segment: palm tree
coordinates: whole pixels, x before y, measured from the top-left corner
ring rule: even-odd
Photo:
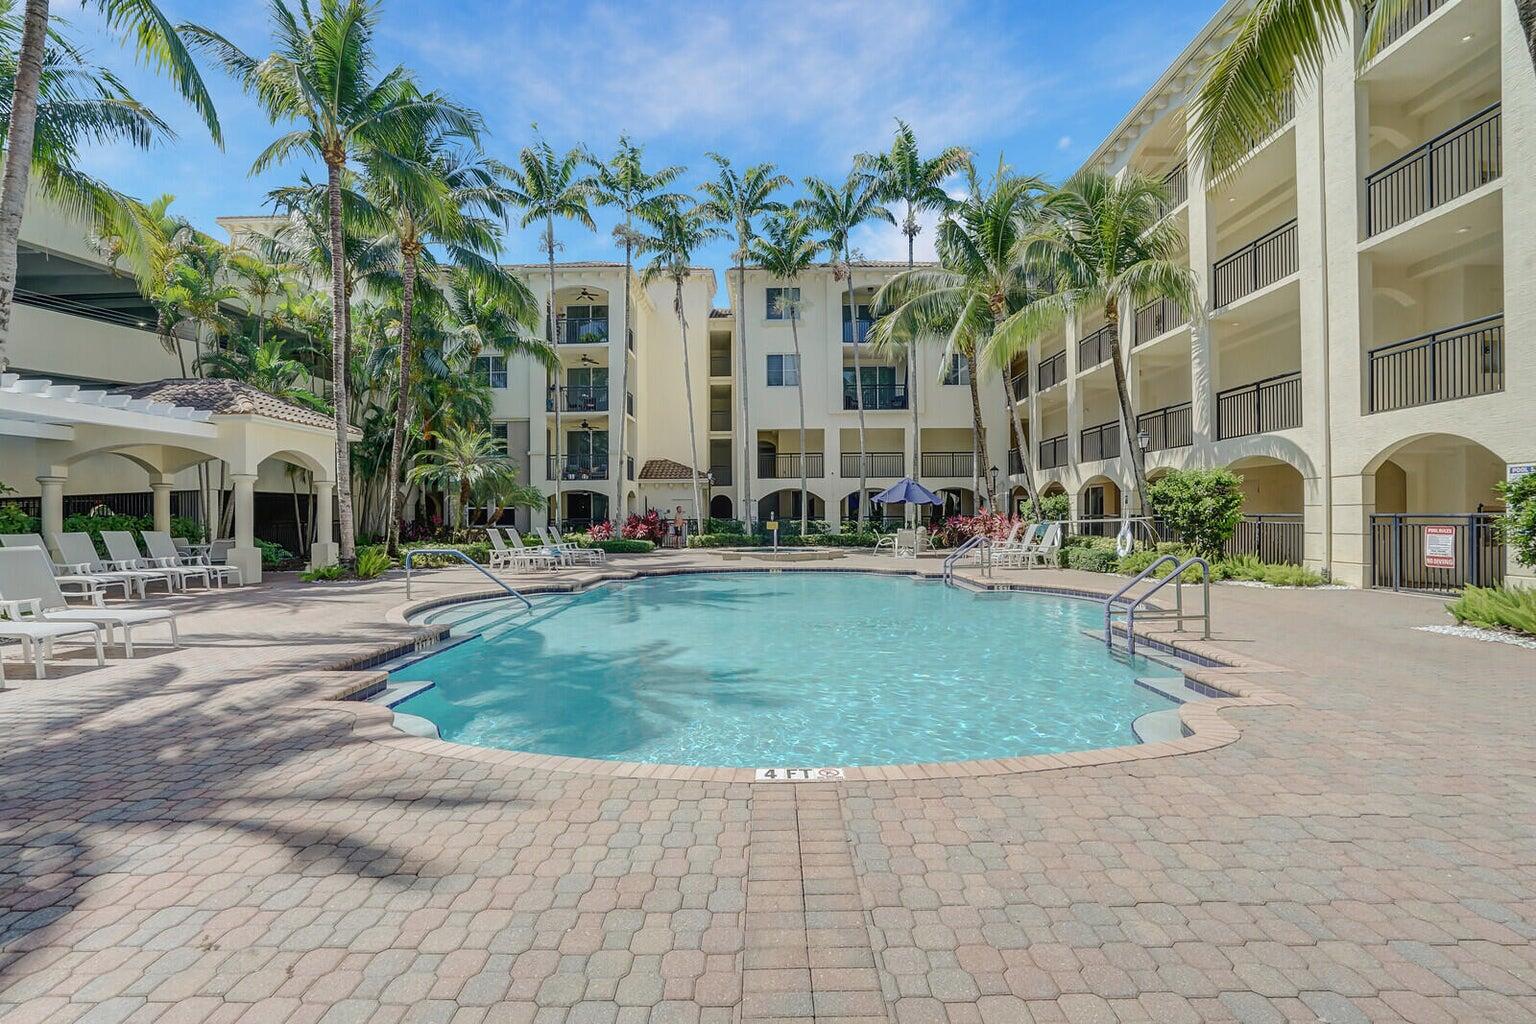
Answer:
[[[642,162],[642,149],[631,142],[627,135],[621,135],[615,154],[605,163],[588,154],[587,158],[593,169],[589,182],[592,199],[600,205],[615,207],[623,213],[623,222],[614,227],[613,234],[624,250],[625,260],[623,307],[626,331],[630,330],[632,317],[631,282],[635,250],[640,236],[634,224],[635,216],[659,203],[680,199],[677,195],[663,191],[683,174],[682,166],[666,166],[654,172],[646,172]],[[619,406],[617,443],[621,468],[625,463],[625,444],[628,392],[628,345],[626,340],[618,381]],[[617,521],[622,521],[627,513],[627,485],[621,473]]]
[[[239,282],[246,301],[247,310],[255,320],[257,332],[256,344],[259,349],[265,342],[265,330],[269,303],[289,294],[293,287],[291,279],[292,267],[286,264],[271,261],[256,252],[236,251],[229,256],[227,270]]]
[[[697,205],[683,198],[657,204],[647,211],[647,220],[654,225],[654,231],[640,238],[639,251],[653,256],[641,275],[646,284],[664,277],[674,283],[674,310],[681,332],[682,364],[691,457],[689,468],[696,520],[702,524],[707,513],[699,487],[697,434],[687,334],[688,327],[683,298],[683,285],[692,272],[692,255],[696,248],[721,235]]]
[[[107,192],[73,170],[71,158],[77,143],[93,138],[97,141],[131,141],[140,146],[169,129],[130,98],[110,74],[91,68],[72,85],[88,84],[92,77],[107,87],[95,98],[112,100],[113,110],[77,110],[60,121],[59,70],[71,64],[80,69],[79,54],[66,46],[62,65],[58,48],[63,39],[49,30],[49,0],[25,0],[19,43],[16,38],[15,0],[0,13],[0,30],[6,37],[7,81],[4,172],[0,180],[0,368],[4,370],[17,268],[17,247],[29,184],[36,160],[39,179],[48,195],[104,198]],[[205,122],[216,143],[223,144],[213,103],[177,32],[151,0],[87,0],[104,18],[107,29],[126,41],[131,38],[139,60],[168,75]],[[61,133],[51,131],[65,121],[73,121],[74,130]],[[94,200],[87,205],[100,210]]]
[[[964,147],[952,146],[929,158],[921,157],[914,131],[906,122],[898,118],[896,132],[891,148],[884,153],[862,154],[855,158],[855,165],[873,173],[879,182],[883,202],[900,203],[904,208],[900,228],[907,241],[907,269],[912,270],[915,264],[915,239],[921,230],[917,215],[925,211],[947,212],[955,203],[942,186],[945,180],[970,166],[971,152]],[[909,352],[908,399],[912,414],[914,444],[910,476],[914,481],[919,478],[921,451],[916,386],[916,348]]]
[[[845,275],[849,318],[853,329],[854,385],[858,423],[859,449],[859,486],[857,506],[857,526],[861,533],[866,519],[867,488],[866,430],[861,355],[862,344],[857,332],[857,309],[854,298],[855,283],[851,243],[851,233],[861,225],[878,219],[894,225],[895,219],[883,205],[877,179],[865,172],[853,170],[841,185],[833,185],[814,176],[804,180],[809,196],[802,201],[801,208],[813,227],[826,235],[825,247],[835,260],[841,260],[841,272]]]
[[[452,424],[438,438],[437,447],[419,452],[409,473],[410,479],[458,493],[457,509],[450,505],[450,529],[459,529],[467,524],[467,514],[473,492],[494,486],[502,486],[516,483],[516,467],[489,431],[478,427]]]
[[[752,461],[756,448],[750,419],[745,308],[745,266],[754,236],[754,222],[760,217],[783,209],[783,204],[772,199],[772,193],[793,183],[789,176],[777,173],[772,163],[756,164],[738,175],[726,157],[710,152],[709,157],[717,164],[717,178],[700,184],[699,189],[707,198],[701,208],[705,216],[734,233],[736,246],[733,253],[737,275],[737,294],[735,303],[735,329],[738,341],[737,392],[741,397],[743,466],[742,475],[744,521],[751,532],[754,512],[751,483],[754,470]]]
[[[325,401],[306,386],[307,370],[301,361],[293,358],[289,353],[288,343],[280,338],[257,342],[243,335],[232,338],[228,345],[202,356],[200,362],[206,376],[238,380],[281,400],[329,415],[333,410]]]
[[[1044,199],[1039,226],[1024,239],[1028,265],[1053,291],[1029,303],[997,328],[999,349],[1008,353],[1058,327],[1069,316],[1100,310],[1106,325],[1122,422],[1123,449],[1129,450],[1138,506],[1144,501],[1146,485],[1144,455],[1134,440],[1137,429],[1119,337],[1120,312],[1163,298],[1199,316],[1194,275],[1177,260],[1184,242],[1176,227],[1160,215],[1167,196],[1162,182],[1135,172],[1118,178],[1093,170],[1073,178]]]
[[[1274,127],[1280,103],[1297,78],[1316,81],[1326,56],[1348,35],[1357,16],[1365,22],[1360,59],[1370,59],[1386,45],[1390,26],[1411,14],[1417,0],[1258,0],[1238,21],[1232,40],[1207,62],[1204,81],[1195,99],[1194,145],[1218,178],[1236,166],[1252,147],[1252,141],[1267,134]],[[1516,7],[1533,60],[1536,65],[1536,0],[1516,0]]]
[[[413,88],[409,73],[400,66],[378,76],[374,42],[376,0],[319,0],[318,9],[303,1],[296,15],[285,0],[271,0],[271,20],[277,49],[261,60],[251,57],[222,36],[202,26],[182,26],[182,31],[201,47],[210,50],[243,87],[257,98],[273,123],[298,121],[299,127],[278,137],[258,156],[251,169],[253,175],[303,153],[325,164],[332,306],[332,366],[337,454],[337,495],[341,561],[350,564],[356,552],[350,469],[346,354],[347,296],[343,251],[342,178],[352,157],[406,150],[415,137],[438,128],[467,132],[475,127],[465,110],[434,94],[424,94]]]
[[[558,246],[555,231],[556,217],[574,221],[590,230],[596,230],[588,206],[591,190],[587,182],[576,177],[584,157],[580,149],[572,149],[562,156],[557,155],[545,140],[540,140],[536,145],[524,148],[519,155],[519,166],[511,172],[510,202],[524,210],[520,226],[527,227],[538,221],[543,221],[543,245],[547,258],[549,285],[546,307],[546,329],[549,346],[556,346],[555,252]],[[554,493],[554,506],[557,523],[562,512],[561,479],[565,470],[560,458],[561,440],[561,392],[563,371],[558,366],[554,373]]]
[[[988,507],[997,507],[989,476],[983,473],[986,445],[979,393],[979,377],[986,364],[999,362],[1012,423],[1010,445],[1022,468],[1026,491],[1038,516],[1038,500],[1033,480],[1032,466],[1009,366],[1017,352],[999,352],[995,332],[1000,324],[1036,296],[1021,245],[1046,186],[1039,179],[1011,176],[1001,164],[989,190],[971,173],[967,197],[956,204],[938,227],[937,245],[940,267],[911,269],[890,281],[874,299],[875,308],[883,313],[873,331],[878,346],[885,346],[905,335],[911,344],[925,337],[936,337],[945,344],[944,362],[961,356],[970,367],[969,384],[973,416],[973,484],[979,493],[981,480],[988,481]]]
[[[795,211],[790,210],[770,217],[765,221],[763,234],[750,239],[750,254],[769,277],[791,286],[780,291],[778,313],[790,321],[797,371],[797,391],[799,422],[800,506],[800,538],[807,533],[808,500],[804,379],[798,331],[801,302],[792,296],[797,294],[796,281],[813,266],[822,246],[811,237],[811,225]]]
[[[172,285],[172,273],[184,253],[198,242],[197,234],[186,220],[169,212],[175,197],[165,194],[148,203],[130,202],[117,204],[107,211],[92,240],[93,247],[102,254],[115,272],[123,263],[135,279],[140,292],[156,311],[155,331],[165,351],[177,355],[182,377],[187,376],[187,366],[180,338],[174,331],[181,318],[163,293]]]

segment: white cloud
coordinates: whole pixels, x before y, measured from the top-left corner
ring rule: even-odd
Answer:
[[[1057,149],[1062,151],[1066,151],[1070,149],[1072,145],[1072,137],[1064,135],[1058,140]]]

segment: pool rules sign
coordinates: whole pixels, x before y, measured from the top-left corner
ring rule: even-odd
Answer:
[[[1424,564],[1426,568],[1439,569],[1456,569],[1456,527],[1448,525],[1428,525],[1423,528]]]

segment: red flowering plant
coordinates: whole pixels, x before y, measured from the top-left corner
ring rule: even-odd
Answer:
[[[666,535],[666,526],[658,511],[652,510],[642,515],[633,512],[627,519],[622,529],[622,538],[647,540],[660,544]]]
[[[602,541],[614,539],[614,530],[611,521],[606,520],[592,524],[586,532],[589,540],[594,541]]]
[[[1019,518],[999,513],[983,512],[973,516],[951,516],[931,531],[934,543],[937,547],[956,547],[976,536],[985,536],[995,540],[1006,540],[1016,524],[1020,522]]]

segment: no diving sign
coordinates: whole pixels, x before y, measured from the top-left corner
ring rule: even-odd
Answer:
[[[844,769],[835,767],[799,768],[773,767],[774,768],[756,768],[755,781],[770,782],[825,782],[846,781]]]

